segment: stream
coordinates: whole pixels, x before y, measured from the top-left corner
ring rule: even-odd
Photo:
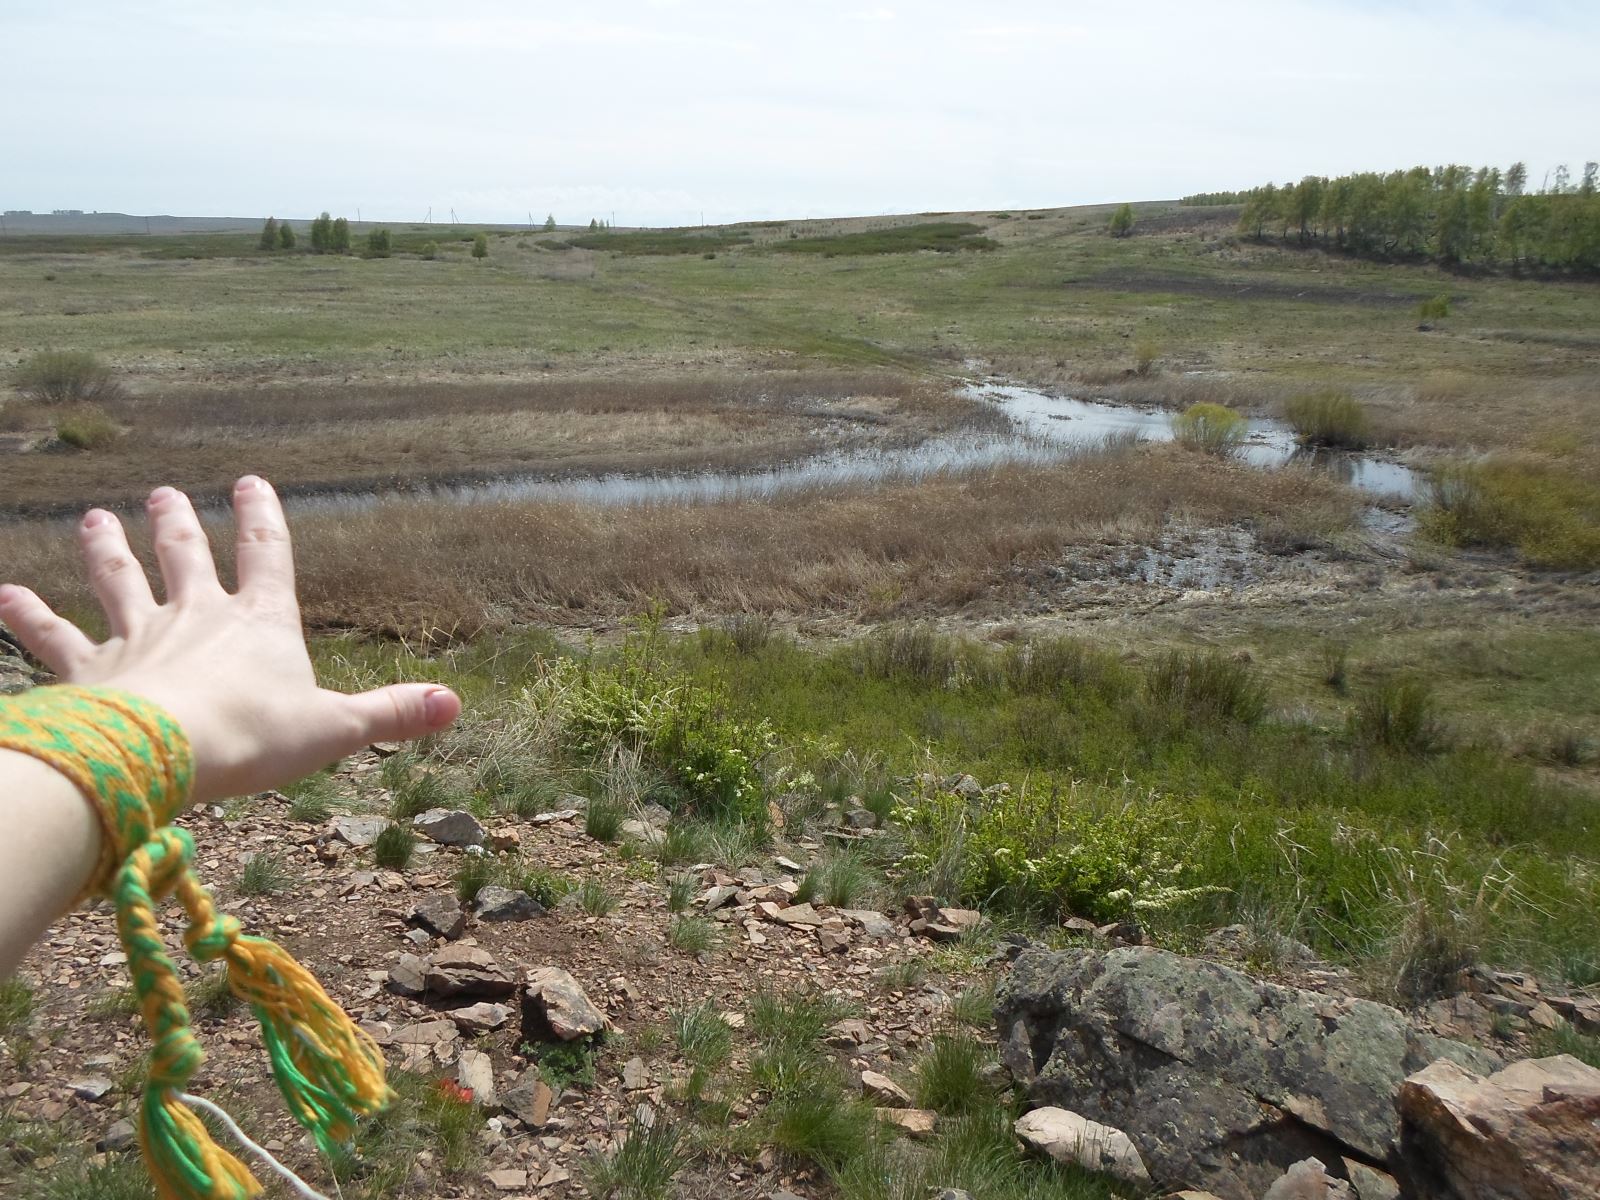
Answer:
[[[541,500],[603,505],[703,504],[734,500],[766,499],[801,490],[831,490],[849,486],[911,480],[1005,464],[1048,464],[1117,439],[1172,440],[1169,412],[1058,396],[1008,382],[987,381],[969,386],[972,397],[999,406],[1012,421],[1010,432],[939,436],[910,447],[847,450],[824,453],[774,467],[752,471],[604,475],[561,479],[528,475],[465,485],[436,485],[408,493],[466,504],[502,501]],[[1240,459],[1265,470],[1305,462],[1378,499],[1408,502],[1419,492],[1420,476],[1404,465],[1367,454],[1308,450],[1297,445],[1292,431],[1283,421],[1250,419],[1245,443],[1235,452]],[[372,493],[299,497],[289,503],[297,511],[349,511],[369,507],[382,497]]]

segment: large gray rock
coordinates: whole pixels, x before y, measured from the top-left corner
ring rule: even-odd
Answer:
[[[524,1039],[530,1042],[558,1040],[570,1041],[594,1036],[610,1029],[612,1024],[593,1004],[576,980],[566,971],[553,967],[542,967],[528,972],[522,995],[522,1015]]]
[[[1202,1187],[1227,1200],[1249,1200],[1262,1194],[1295,1163],[1313,1157],[1330,1164],[1347,1157],[1384,1166],[1395,1160],[1400,1130],[1394,1101],[1405,1076],[1440,1057],[1482,1070],[1496,1065],[1492,1055],[1418,1032],[1394,1009],[1366,1001],[1336,999],[1256,980],[1220,965],[1140,946],[1110,950],[1023,951],[998,989],[996,1012],[1006,1063],[1035,1104],[1063,1107],[1127,1133],[1159,1187]]]

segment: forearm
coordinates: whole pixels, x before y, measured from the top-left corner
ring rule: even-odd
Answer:
[[[30,755],[0,749],[0,808],[7,822],[7,833],[0,841],[0,914],[0,980],[10,976],[27,951],[52,921],[60,916],[83,889],[96,868],[101,848],[100,828],[92,806],[68,779]]]

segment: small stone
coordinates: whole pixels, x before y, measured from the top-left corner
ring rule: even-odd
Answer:
[[[426,1021],[410,1023],[395,1030],[387,1039],[391,1044],[399,1046],[434,1046],[446,1044],[455,1040],[460,1036],[454,1022],[447,1019],[439,1018]]]
[[[1262,1200],[1355,1200],[1355,1194],[1347,1181],[1329,1176],[1322,1161],[1313,1157],[1295,1163],[1267,1189]]]
[[[577,817],[580,812],[580,808],[570,807],[558,810],[542,812],[531,818],[531,823],[535,825],[543,825],[553,823],[569,821]]]
[[[466,929],[466,915],[455,895],[440,894],[425,898],[415,905],[407,917],[408,923],[425,930],[431,934],[449,940],[459,938]]]
[[[869,810],[862,808],[846,810],[842,815],[845,826],[852,829],[871,829],[877,825],[877,816]]]
[[[112,1124],[106,1131],[97,1147],[105,1152],[117,1152],[127,1149],[135,1144],[137,1139],[137,1132],[132,1122],[126,1119],[120,1119]]]
[[[1106,1174],[1141,1188],[1150,1186],[1151,1180],[1144,1163],[1132,1141],[1122,1131],[1087,1119],[1079,1114],[1057,1107],[1043,1107],[1029,1112],[1015,1122],[1014,1131],[1025,1145],[1065,1165],[1078,1165],[1092,1172]]]
[[[810,927],[819,927],[823,920],[810,903],[802,903],[779,909],[771,917],[778,922],[791,926]]]
[[[731,886],[713,886],[705,891],[698,899],[707,913],[717,910],[732,900],[738,892],[738,888]]]
[[[560,1166],[552,1166],[540,1179],[537,1186],[545,1188],[569,1181],[571,1176],[568,1170]]]
[[[1399,1200],[1400,1192],[1397,1181],[1390,1174],[1351,1158],[1345,1156],[1342,1160],[1346,1175],[1358,1200]]]
[[[901,1087],[888,1077],[877,1072],[868,1070],[861,1073],[861,1081],[863,1089],[866,1096],[880,1106],[896,1108],[910,1108],[912,1099]]]
[[[487,1108],[496,1108],[499,1102],[496,1091],[492,1061],[488,1055],[478,1050],[467,1049],[462,1051],[457,1063],[457,1080],[460,1085],[472,1093],[475,1102]]]
[[[464,811],[435,808],[427,811],[413,818],[412,825],[417,831],[440,845],[460,847],[485,846],[487,836],[482,826],[472,814]]]
[[[409,953],[402,953],[396,964],[389,973],[388,984],[390,990],[400,995],[414,997],[422,995],[426,989],[426,975],[429,968],[428,960]]]
[[[892,937],[895,932],[895,923],[883,914],[873,910],[862,910],[846,909],[841,911],[842,915],[860,927],[866,936],[877,939]]]
[[[548,1121],[550,1109],[555,1099],[552,1089],[541,1080],[535,1070],[530,1070],[511,1088],[501,1098],[501,1107],[532,1128],[541,1129]]]
[[[631,818],[622,822],[618,829],[622,839],[635,841],[650,847],[658,846],[666,839],[662,830],[653,825],[635,818]]]
[[[511,1168],[503,1168],[489,1171],[485,1175],[486,1181],[497,1191],[509,1192],[522,1190],[528,1186],[528,1171]]]
[[[334,836],[352,846],[359,848],[369,847],[374,844],[382,830],[391,823],[388,818],[373,816],[344,815],[333,818],[332,829]]]
[[[452,1011],[447,1015],[465,1033],[485,1033],[501,1028],[510,1018],[512,1011],[508,1006],[494,1003],[480,1002],[470,1006]]]
[[[844,951],[851,945],[851,937],[847,930],[841,929],[819,928],[818,933],[818,945],[825,952],[839,953]]]
[[[866,1044],[871,1038],[871,1033],[865,1022],[859,1019],[844,1019],[831,1026],[827,1042],[834,1047],[847,1049]]]
[[[774,859],[775,864],[781,868],[788,871],[797,873],[802,872],[805,868],[800,864],[786,857],[779,856]]]
[[[75,1096],[96,1103],[114,1089],[114,1081],[104,1076],[92,1075],[76,1078],[70,1081],[69,1086]]]
[[[553,967],[542,967],[529,972],[524,983],[522,1003],[523,1036],[525,1040],[535,1042],[556,1039],[570,1041],[598,1034],[610,1029],[610,1023],[592,1003],[574,978],[566,971]]]
[[[649,1074],[642,1058],[635,1056],[624,1065],[622,1072],[622,1082],[625,1089],[631,1091],[647,1090],[651,1085]]]
[[[932,1137],[937,1124],[937,1114],[930,1110],[890,1108],[879,1107],[874,1109],[874,1115],[878,1120],[896,1127],[902,1132],[915,1140],[924,1140]]]
[[[475,913],[480,920],[490,922],[522,921],[543,915],[546,911],[535,899],[524,891],[511,889],[496,885],[487,885],[480,890],[474,902]]]

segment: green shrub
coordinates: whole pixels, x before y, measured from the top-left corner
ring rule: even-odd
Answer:
[[[1600,486],[1558,468],[1511,460],[1474,464],[1459,464],[1441,468],[1430,478],[1429,501],[1419,518],[1422,529],[1437,540],[1453,546],[1513,549],[1533,565],[1558,569],[1591,570],[1600,567]]]
[[[505,885],[525,892],[545,909],[552,909],[567,895],[573,891],[574,885],[570,878],[544,867],[524,867],[517,865],[505,869]]]
[[[1160,344],[1152,337],[1142,336],[1134,340],[1134,373],[1139,376],[1149,376],[1155,372],[1160,353]]]
[[[114,443],[121,435],[121,429],[103,410],[89,405],[61,416],[57,421],[55,431],[57,439],[65,444],[81,450],[92,450],[101,449]]]
[[[278,240],[279,248],[285,250],[291,250],[295,248],[297,243],[297,236],[291,224],[286,220],[278,226]]]
[[[1427,754],[1443,749],[1448,743],[1448,733],[1438,714],[1432,691],[1426,684],[1414,679],[1390,679],[1361,697],[1351,721],[1353,732],[1365,741],[1406,754]]]
[[[374,860],[377,865],[389,870],[402,871],[410,864],[417,840],[409,829],[397,823],[390,823],[380,831],[373,845]]]
[[[1124,202],[1113,213],[1108,223],[1108,232],[1114,237],[1121,238],[1129,236],[1133,229],[1135,222],[1133,211],[1130,204]]]
[[[1231,454],[1244,442],[1248,429],[1248,422],[1242,415],[1222,405],[1211,403],[1197,403],[1171,419],[1172,432],[1175,440],[1185,447],[1206,453],[1225,456]]]
[[[997,806],[940,792],[904,804],[895,812],[908,844],[898,868],[909,881],[926,880],[940,861],[951,890],[965,901],[1045,916],[1077,915],[1105,923],[1141,913],[1159,912],[1216,889],[1184,883],[1188,868],[1180,816],[1173,803],[1152,797],[1114,807],[1083,802],[1077,793],[1024,789]]]
[[[389,229],[381,228],[372,230],[367,234],[365,253],[366,258],[387,258],[391,256],[391,235]]]
[[[1447,293],[1438,295],[1420,302],[1417,308],[1417,317],[1423,322],[1445,318],[1450,315],[1451,297]]]
[[[861,669],[868,678],[892,680],[913,680],[938,687],[950,686],[960,679],[963,660],[963,648],[959,642],[927,623],[885,625],[863,641],[859,645]]]
[[[586,1038],[570,1042],[552,1042],[531,1046],[524,1043],[522,1050],[535,1056],[541,1080],[558,1093],[569,1086],[589,1087],[595,1083],[595,1044]]]
[[[114,399],[119,393],[110,369],[92,353],[79,351],[45,351],[33,355],[16,369],[14,381],[17,390],[28,399],[43,404],[76,403],[90,404]]]
[[[471,246],[471,255],[474,259],[483,260],[488,256],[488,239],[485,233],[479,232],[474,236]]]
[[[1008,686],[1019,695],[1066,696],[1076,694],[1094,694],[1111,701],[1125,696],[1132,688],[1129,673],[1115,654],[1083,640],[1069,637],[1042,637],[1013,643],[1005,649],[999,668]]]
[[[636,751],[668,776],[676,792],[688,806],[710,817],[735,819],[764,825],[767,818],[760,764],[777,742],[768,721],[734,717],[727,692],[718,685],[702,683],[650,663],[646,654],[634,652],[616,669],[551,667],[552,672],[568,674],[570,685],[557,690],[566,707],[567,730],[575,750],[594,758],[604,757],[617,743]]]
[[[1364,406],[1347,391],[1326,389],[1293,397],[1285,403],[1285,416],[1301,441],[1311,445],[1348,449],[1361,449],[1370,443],[1370,423]]]
[[[438,259],[438,246],[437,242],[431,240],[423,243],[420,253],[422,258],[431,261]]]
[[[1541,1057],[1568,1054],[1591,1067],[1600,1069],[1600,1037],[1579,1032],[1569,1023],[1563,1020],[1555,1029],[1537,1031],[1534,1040],[1534,1053]]]
[[[1145,668],[1146,694],[1151,701],[1187,718],[1199,721],[1230,721],[1252,726],[1266,716],[1267,698],[1265,688],[1252,666],[1215,652],[1174,650],[1152,661]]]

